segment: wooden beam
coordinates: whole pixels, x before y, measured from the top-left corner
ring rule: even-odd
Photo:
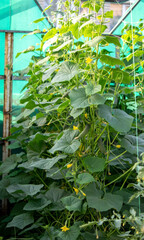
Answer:
[[[12,73],[13,55],[13,33],[6,33],[5,36],[5,67],[4,90],[4,98],[3,117],[3,138],[8,138],[6,137],[10,136],[11,120],[12,102]],[[10,150],[11,149],[8,149],[9,142],[8,141],[4,141],[3,150],[3,161],[5,161],[7,157],[9,157],[11,153]],[[6,199],[5,198],[2,202],[2,210],[3,214],[6,214],[8,209],[8,204]]]

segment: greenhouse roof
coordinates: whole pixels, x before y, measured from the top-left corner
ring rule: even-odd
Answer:
[[[19,31],[24,32],[28,32],[38,28],[42,31],[45,26],[49,27],[51,24],[48,20],[47,18],[44,21],[36,23],[32,22],[42,17],[47,17],[48,16],[46,14],[41,11],[43,11],[40,5],[37,0],[2,0],[4,1],[0,1],[0,32],[12,31],[15,32]]]
[[[121,31],[125,25],[129,23],[130,24],[136,25],[140,21],[138,20],[143,19],[144,0],[136,0],[127,10],[125,14],[122,16],[118,22],[110,32],[112,34],[117,35],[121,35]]]

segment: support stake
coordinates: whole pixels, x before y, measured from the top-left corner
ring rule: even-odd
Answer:
[[[10,136],[11,120],[12,102],[12,72],[13,54],[13,33],[7,32],[5,35],[5,70],[4,89],[4,99],[3,118],[3,137],[5,138],[9,136]],[[8,141],[4,141],[3,150],[3,161],[5,161],[7,157],[9,157],[11,153],[10,150],[11,149],[8,149],[9,142]],[[6,199],[5,198],[2,202],[2,210],[3,214],[6,214],[8,209],[8,204]]]

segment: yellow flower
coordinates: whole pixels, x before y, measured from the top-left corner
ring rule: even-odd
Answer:
[[[37,47],[39,44],[40,43],[36,43]]]
[[[130,46],[130,49],[133,49],[133,46]]]
[[[60,70],[58,69],[54,70],[57,72]]]
[[[74,190],[77,195],[79,191],[77,188],[73,187]]]
[[[100,20],[102,19],[102,16],[97,16],[97,19]]]
[[[61,227],[62,231],[65,232],[71,229],[69,228],[65,225],[66,226]]]
[[[116,145],[116,148],[121,148],[121,145]]]
[[[82,195],[86,197],[86,195],[81,189],[81,193],[84,194]]]
[[[67,168],[69,168],[74,164],[67,164]]]
[[[123,218],[125,218],[125,215],[123,215]]]
[[[105,46],[109,46],[109,43],[106,43]]]
[[[87,64],[91,63],[93,59],[92,60],[89,56],[87,59],[86,57],[86,62]]]
[[[131,229],[135,229],[134,225],[133,227],[132,225]]]
[[[78,127],[77,126],[73,126],[73,130],[78,130]]]
[[[43,32],[47,32],[47,30],[45,29],[43,29]]]
[[[89,117],[88,116],[87,113],[84,114],[85,118]]]
[[[78,155],[79,157],[83,157],[82,156],[79,152]]]
[[[136,231],[136,234],[139,234],[139,231]]]
[[[143,182],[144,181],[144,177],[142,177]]]

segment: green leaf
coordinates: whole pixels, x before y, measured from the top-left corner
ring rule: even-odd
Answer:
[[[63,62],[58,72],[52,80],[52,83],[59,82],[70,81],[73,77],[79,73],[78,66],[76,63],[70,62]]]
[[[95,87],[92,83],[88,83],[88,85],[86,85],[85,90],[87,96],[90,96],[96,93],[101,91],[101,85],[95,85]]]
[[[118,37],[112,36],[105,36],[103,41],[100,43],[104,44],[102,43],[107,43],[114,44],[116,46],[121,47],[120,41],[119,41]]]
[[[70,196],[66,197],[61,199],[61,200],[67,210],[72,211],[81,211],[82,200],[80,200],[80,199],[73,196]]]
[[[83,161],[83,163],[88,170],[92,173],[96,172],[100,172],[104,170],[105,164],[105,159],[93,156],[89,156],[85,157],[82,161]]]
[[[43,12],[43,13],[49,9],[52,5],[50,5],[44,9]]]
[[[20,154],[14,154],[12,155],[5,160],[1,165],[0,168],[0,172],[4,174],[8,173],[12,170],[18,165],[16,164],[22,161]]]
[[[27,34],[24,34],[21,39],[23,39],[25,36],[37,34],[37,33],[41,33],[41,30],[37,29],[35,30],[34,31]]]
[[[79,173],[77,180],[76,181],[77,183],[82,185],[83,184],[87,184],[95,181],[95,180],[91,174],[87,173],[81,173],[80,175]]]
[[[27,211],[33,211],[37,210],[35,211],[41,210],[50,204],[52,202],[49,200],[47,200],[43,198],[38,198],[40,199],[33,199],[29,200],[27,204],[25,205],[23,209]]]
[[[57,110],[60,114],[69,106],[70,100],[69,99],[67,100],[61,104],[59,106]]]
[[[144,151],[144,139],[139,136],[135,137],[137,136],[129,135],[125,135],[125,136],[121,141],[121,146],[126,149],[129,153],[133,154],[137,154],[137,144],[138,146],[138,151],[139,153],[143,153]]]
[[[98,43],[99,43],[104,39],[106,38],[103,36],[98,36],[94,38],[93,39],[88,41],[84,44],[83,45],[83,46],[87,45],[91,47],[95,48]]]
[[[32,215],[27,213],[23,213],[25,214],[21,214],[14,217],[12,221],[8,223],[6,227],[16,227],[20,229],[22,229],[26,227],[28,225],[34,222],[34,219]]]
[[[90,1],[86,1],[82,3],[81,7],[83,8],[87,8],[98,13],[101,7],[100,4],[99,4],[95,2],[95,4],[94,4]]]
[[[88,207],[96,209],[98,211],[107,211],[112,208],[118,210],[116,211],[120,211],[121,207],[122,207],[123,201],[122,197],[119,195],[117,195],[109,193],[105,193],[104,196],[102,191],[96,189],[96,187],[95,183],[91,183],[93,184],[89,184],[84,190],[84,191],[86,194],[86,198],[88,203]]]
[[[112,79],[117,83],[129,84],[131,80],[131,78],[130,74],[118,68],[114,68],[116,69],[111,69],[111,71]]]
[[[68,45],[73,41],[71,40],[69,40],[65,42],[55,49],[53,49],[53,52],[57,52],[63,48]]]
[[[61,238],[59,239],[66,240],[77,240],[80,233],[80,228],[76,225],[72,225],[74,226],[71,226],[69,230],[65,232],[61,232],[57,235]]]
[[[89,98],[89,103],[93,105],[95,105],[104,104],[106,100],[104,97],[97,93],[96,93]]]
[[[58,156],[51,158],[41,159],[43,158],[35,159],[34,159],[25,163],[20,164],[19,167],[21,167],[32,170],[35,168],[47,170],[51,169],[60,159],[64,159],[68,156],[66,155],[58,155]]]
[[[38,19],[34,21],[32,22],[34,23],[38,23],[44,20],[46,18],[44,17]]]
[[[115,195],[110,193],[106,193],[103,198],[99,198],[96,196],[95,195],[91,196],[90,196],[86,194],[88,205],[91,208],[93,208],[97,210],[98,211],[108,211],[110,209],[115,209],[119,212],[122,206],[123,202],[122,197],[119,195]]]
[[[84,109],[78,108],[76,109],[72,109],[72,110],[70,114],[73,118],[76,118],[83,113]]]
[[[30,109],[31,110],[37,106],[33,100],[31,100],[26,104],[25,108],[28,109]]]
[[[70,92],[69,97],[70,95],[71,105],[76,109],[80,108],[84,108],[88,106],[89,106],[88,97],[86,95],[85,90],[84,88],[80,88],[78,89],[74,89]]]
[[[57,29],[55,28],[53,28],[47,32],[44,36],[43,38],[43,42],[44,42],[49,39],[54,37],[56,35],[57,31]]]
[[[39,192],[43,186],[42,184],[37,185],[31,184],[13,184],[15,185],[11,185],[7,187],[7,190],[9,194],[12,194],[16,192],[21,192],[25,194],[25,196],[33,196]]]
[[[55,43],[57,40],[58,36],[57,35],[51,38],[47,41],[44,43],[43,47],[43,51],[45,51],[49,46],[50,48],[51,44]]]
[[[77,130],[71,131],[73,130],[65,130],[63,135],[60,139],[56,141],[54,146],[48,151],[53,154],[54,153],[57,151],[62,151],[66,153],[72,153],[76,152],[76,151],[79,147],[80,146],[80,142],[78,140],[74,139],[78,134],[78,131]]]
[[[64,190],[57,187],[52,187],[51,189],[46,192],[45,197],[53,203],[55,203],[59,201],[62,197],[64,194]]]
[[[119,59],[106,55],[101,55],[100,57],[100,61],[111,66],[120,65],[125,67],[125,65],[123,61]]]
[[[22,53],[26,53],[31,52],[35,50],[35,47],[33,46],[31,46],[21,52],[17,53],[16,58],[20,56]]]
[[[57,69],[58,69],[59,66],[56,64],[52,66],[51,65],[49,69],[44,72],[42,79],[42,81],[45,81],[49,79],[54,71]]]
[[[100,117],[105,119],[110,125],[113,128],[117,131],[120,132],[128,132],[130,129],[133,121],[133,117],[129,115],[125,112],[123,110],[117,109],[112,109],[109,106],[105,105],[99,105],[98,110],[98,114]]]
[[[79,22],[78,22],[74,24],[72,24],[70,25],[69,30],[70,31],[71,31],[73,35],[77,40],[79,37]]]
[[[105,12],[103,17],[106,18],[113,18],[113,10],[112,10]]]

